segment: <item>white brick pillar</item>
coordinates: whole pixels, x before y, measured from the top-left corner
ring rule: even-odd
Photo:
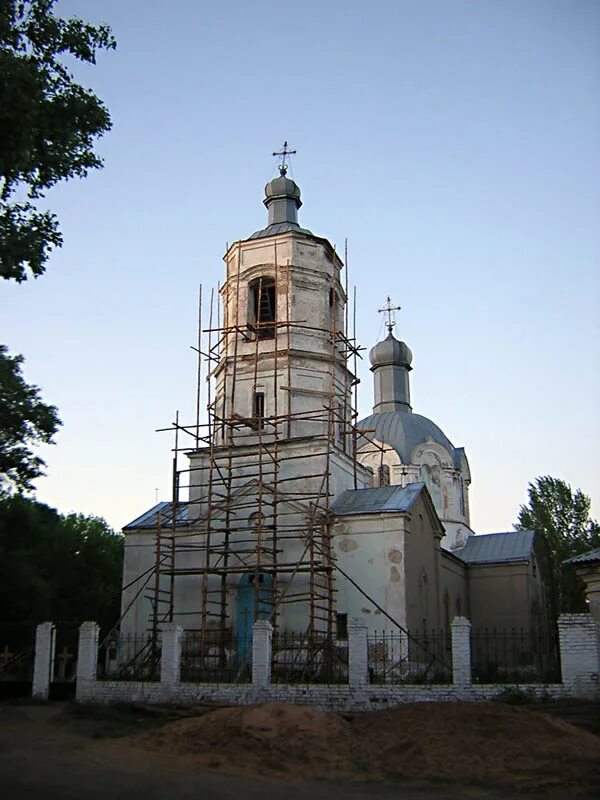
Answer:
[[[600,698],[600,628],[590,613],[564,614],[559,617],[558,623],[561,661],[562,679],[564,686],[572,696],[589,699],[595,699]]]
[[[362,618],[351,618],[348,623],[348,681],[350,688],[358,688],[363,687],[369,683],[368,659],[368,641],[367,637],[368,631],[367,626]]]
[[[471,661],[471,623],[469,619],[465,617],[455,617],[452,622],[451,626],[452,636],[452,665],[453,685],[461,687],[466,687],[471,686],[472,682]]]
[[[178,623],[165,623],[161,625],[162,638],[161,643],[160,684],[164,687],[175,688],[180,682],[181,660],[181,650],[183,629]]]
[[[266,620],[257,620],[253,626],[252,653],[252,684],[254,688],[263,688],[269,686],[271,682],[272,635],[273,631],[271,623]]]
[[[77,681],[85,680],[90,681],[96,681],[97,677],[98,650],[99,640],[99,627],[97,623],[92,621],[86,621],[79,627],[79,638],[77,664]]]
[[[36,699],[47,700],[49,696],[50,682],[51,684],[55,652],[55,625],[51,622],[44,622],[37,626],[36,631],[34,657],[34,667],[32,691],[32,697]]]
[[[79,635],[77,665],[76,698],[77,702],[85,702],[93,697],[93,685],[97,678],[98,649],[99,645],[99,627],[97,623],[90,621],[82,623],[79,629]]]

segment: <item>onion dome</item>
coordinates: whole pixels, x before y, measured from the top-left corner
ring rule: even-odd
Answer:
[[[409,347],[403,342],[396,339],[390,331],[386,339],[376,344],[371,350],[369,354],[369,358],[373,370],[379,367],[388,366],[400,366],[410,370],[412,361],[412,353]]]
[[[268,182],[265,187],[265,198],[264,202],[268,209],[275,199],[287,200],[288,199],[294,201],[297,209],[302,205],[300,188],[293,180],[284,175],[279,176]]]

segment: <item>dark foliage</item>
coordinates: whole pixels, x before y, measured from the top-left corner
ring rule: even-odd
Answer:
[[[95,27],[75,18],[66,20],[55,17],[52,13],[56,0],[3,0],[0,4],[0,276],[22,282],[31,274],[36,277],[43,273],[51,248],[61,245],[62,239],[55,214],[39,210],[33,201],[43,196],[45,190],[62,180],[85,176],[89,170],[101,167],[103,162],[93,151],[94,140],[111,128],[110,116],[104,105],[92,92],[76,83],[65,65],[67,56],[94,65],[97,51],[116,47],[109,27],[102,25]],[[13,200],[17,192],[26,199],[18,203]]]
[[[102,518],[77,514],[62,515],[44,504],[17,495],[0,500],[0,618],[3,622],[24,621],[96,620],[106,630],[118,620],[123,552],[123,536],[115,533]]]
[[[517,524],[513,527],[518,530],[534,530],[544,534],[549,548],[554,591],[555,608],[559,612],[576,612],[586,610],[585,594],[583,585],[573,569],[563,567],[563,561],[587,550],[600,547],[600,525],[590,517],[590,499],[578,489],[574,491],[565,481],[549,476],[541,476],[529,484],[528,493],[529,503],[520,507]]]
[[[23,357],[19,355],[13,356],[8,354],[6,347],[0,344],[0,498],[13,490],[26,491],[31,489],[33,480],[43,474],[44,461],[32,451],[32,445],[43,443],[51,443],[53,437],[61,423],[58,417],[56,408],[42,402],[38,387],[26,384],[21,371]]]

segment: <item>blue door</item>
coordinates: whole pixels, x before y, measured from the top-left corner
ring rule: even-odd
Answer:
[[[256,619],[269,619],[272,611],[272,585],[271,576],[266,573],[257,573],[253,572],[242,575],[238,584],[236,610],[237,659],[239,663],[251,661],[252,637],[252,627]],[[255,611],[257,596],[254,584],[258,579],[258,614]]]

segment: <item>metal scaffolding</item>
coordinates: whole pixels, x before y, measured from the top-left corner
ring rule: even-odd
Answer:
[[[316,633],[332,637],[335,625],[334,556],[331,539],[330,502],[332,498],[331,459],[345,459],[357,489],[356,441],[369,433],[357,430],[357,360],[362,349],[356,342],[356,289],[350,335],[347,267],[343,288],[334,270],[329,286],[330,328],[317,328],[291,314],[291,266],[279,264],[274,246],[274,292],[258,281],[255,319],[240,309],[240,269],[218,290],[224,299],[224,314],[213,289],[210,295],[207,328],[202,328],[202,290],[200,286],[198,322],[196,420],[192,425],[179,424],[179,414],[170,428],[174,434],[171,508],[156,512],[155,567],[145,586],[152,610],[148,625],[155,635],[164,621],[176,621],[214,642],[230,639],[234,624],[231,591],[244,575],[253,590],[253,619],[268,617],[277,633],[287,608],[299,603],[306,611],[306,631],[309,638]],[[293,386],[293,335],[299,332],[325,338],[329,351],[322,359],[328,373],[326,390],[318,391]],[[236,401],[242,363],[246,383],[251,375],[254,404],[251,417],[239,415]],[[196,601],[192,608],[178,609],[177,586],[181,578],[194,579]],[[267,372],[272,376],[272,403],[267,412],[256,387]],[[320,402],[304,409],[292,406],[297,393],[317,395]],[[299,422],[315,432],[302,438],[293,436]],[[201,422],[202,382],[205,386],[206,421]],[[178,462],[182,454],[190,456],[190,467],[182,468]],[[181,500],[183,491],[189,492],[190,500]]]

